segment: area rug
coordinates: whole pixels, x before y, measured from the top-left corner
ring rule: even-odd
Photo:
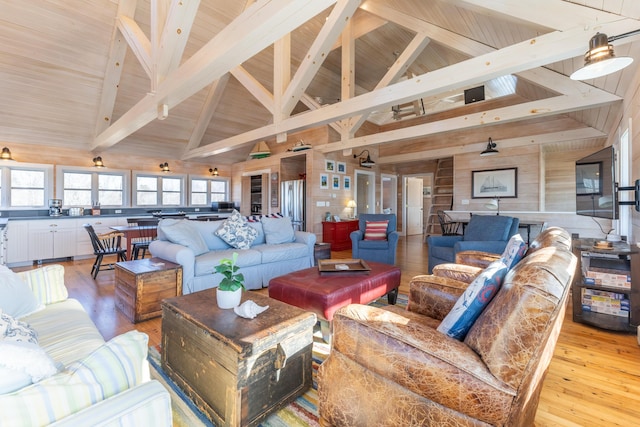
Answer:
[[[329,353],[330,345],[323,341],[320,329],[317,326],[314,330],[314,340],[312,352],[312,376],[313,382],[312,387],[290,404],[267,417],[260,425],[264,427],[319,427],[317,408],[317,370]],[[160,359],[160,354],[157,348],[151,347],[149,351],[149,359],[151,370],[151,377],[161,382],[169,392],[171,396],[173,415],[173,425],[177,427],[188,427],[215,426],[162,370]],[[385,296],[369,304],[373,306],[384,306],[388,304]],[[407,296],[400,294],[397,299],[397,305],[407,307]]]

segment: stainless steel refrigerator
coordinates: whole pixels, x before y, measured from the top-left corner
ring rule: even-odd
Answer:
[[[305,180],[301,179],[299,180],[283,181],[281,184],[281,213],[286,217],[290,217],[295,230],[306,231],[305,226]]]

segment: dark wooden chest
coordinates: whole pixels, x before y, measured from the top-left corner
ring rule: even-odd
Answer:
[[[174,297],[182,293],[182,267],[178,264],[157,258],[146,258],[146,259],[118,262],[115,267],[115,306],[134,323],[160,316],[161,312],[160,302],[165,298]]]
[[[167,299],[162,304],[162,368],[212,421],[217,426],[256,426],[271,413],[288,404],[312,385],[312,357],[313,327],[317,321],[314,314],[253,292],[245,292],[242,301],[250,299],[262,306],[268,305],[269,309],[252,319],[239,318],[232,310],[221,310],[216,306],[215,288],[179,297]]]

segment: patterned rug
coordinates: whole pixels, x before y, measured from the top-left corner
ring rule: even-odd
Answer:
[[[314,340],[312,352],[312,374],[313,382],[312,387],[290,404],[267,417],[260,425],[264,427],[319,427],[317,408],[317,372],[318,368],[326,358],[330,350],[330,345],[324,342],[318,325],[314,330]],[[171,394],[174,427],[189,427],[214,426],[212,422],[204,415],[171,379],[162,371],[158,349],[151,347],[149,351],[149,359],[151,370],[151,377],[160,381]],[[397,306],[407,306],[407,296],[399,294],[397,301]],[[387,306],[387,297],[383,297],[369,305],[376,306]]]

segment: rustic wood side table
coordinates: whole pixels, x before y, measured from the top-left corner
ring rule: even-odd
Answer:
[[[312,386],[312,360],[313,328],[316,323],[315,314],[253,292],[243,292],[242,302],[249,299],[261,306],[270,307],[253,319],[239,317],[230,309],[224,310],[217,307],[215,288],[162,301],[162,369],[196,404],[218,427],[256,426],[271,413],[287,405]]]
[[[163,299],[177,296],[182,294],[182,266],[159,258],[146,258],[146,259],[118,262],[115,267],[115,305],[125,316],[134,323],[160,316],[162,312],[160,304]]]

